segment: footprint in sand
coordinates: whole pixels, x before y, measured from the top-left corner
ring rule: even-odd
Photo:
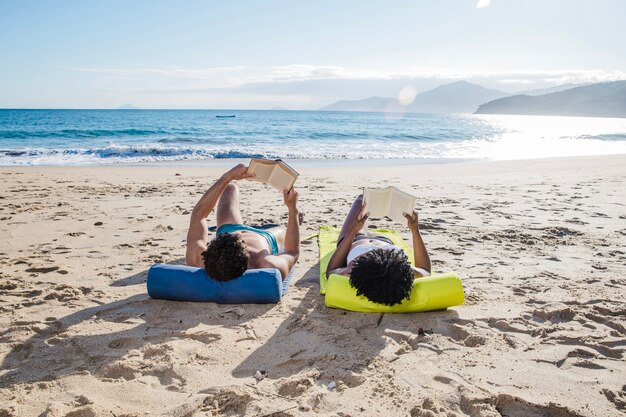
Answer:
[[[60,269],[59,266],[45,266],[43,267],[32,267],[25,270],[26,272],[37,273],[41,273],[46,274]]]
[[[573,366],[585,368],[590,369],[606,369],[605,367],[593,361],[598,358],[597,354],[593,350],[587,349],[577,348],[567,353],[564,358],[554,363],[558,368],[564,369],[568,369]]]
[[[308,371],[293,375],[287,378],[283,378],[277,381],[276,385],[278,389],[278,394],[294,398],[303,395],[308,389],[314,385],[317,380],[321,375],[320,371],[316,369],[313,369]]]
[[[201,410],[211,413],[207,415],[247,415],[258,414],[258,407],[257,403],[259,398],[255,395],[251,393],[251,389],[244,387],[231,385],[233,386],[225,386],[210,388],[199,393],[208,395],[196,408],[200,408],[204,403],[205,407]],[[271,412],[262,414],[267,416],[274,415],[282,415],[287,416],[287,414],[275,412]],[[163,415],[177,415],[171,410]],[[277,397],[273,402],[280,401]],[[179,415],[191,415],[189,414],[176,414]],[[248,411],[255,410],[252,412]]]
[[[410,412],[410,417],[437,417],[454,416],[458,415],[458,414],[442,405],[434,399],[428,398],[423,400],[421,404],[413,407]]]
[[[112,349],[123,349],[127,350],[131,347],[136,344],[138,344],[138,339],[134,338],[118,338],[111,341],[108,345],[108,347]]]
[[[626,385],[623,385],[620,391],[615,391],[608,389],[603,389],[602,392],[610,402],[614,404],[616,408],[622,412],[626,410]]]

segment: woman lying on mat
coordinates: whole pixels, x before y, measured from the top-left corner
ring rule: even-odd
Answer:
[[[255,175],[248,173],[245,165],[239,164],[224,174],[201,198],[192,211],[187,238],[186,263],[191,266],[204,267],[209,276],[219,281],[226,281],[239,277],[249,268],[278,268],[284,280],[298,258],[300,249],[299,238],[299,215],[297,207],[298,193],[292,188],[283,192],[283,199],[288,211],[288,223],[286,227],[280,226],[267,229],[259,229],[244,225],[240,209],[239,188],[230,181],[250,179]],[[216,216],[217,226],[216,237],[209,241],[207,218],[217,205]]]
[[[390,239],[383,235],[364,232],[363,228],[369,216],[361,194],[354,202],[345,220],[337,241],[337,248],[331,257],[326,272],[327,276],[337,274],[350,277],[350,284],[357,289],[357,295],[363,295],[371,301],[387,305],[393,305],[401,302],[410,296],[414,279],[430,275],[431,265],[430,259],[420,234],[419,230],[417,213],[404,214],[407,220],[407,225],[412,234],[415,267],[411,266],[407,256],[401,248],[394,245]]]

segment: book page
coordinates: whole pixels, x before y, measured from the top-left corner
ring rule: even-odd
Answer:
[[[284,167],[282,163],[278,163],[275,167],[274,171],[271,176],[267,182],[269,185],[282,192],[284,188],[290,189],[294,184],[297,178],[297,174],[295,175],[291,171]]]
[[[390,189],[388,188],[379,189],[369,188],[364,188],[364,201],[367,205],[366,211],[370,212],[370,217],[375,218],[379,218],[387,215],[389,205],[390,195]]]
[[[414,210],[416,201],[416,197],[409,194],[403,192],[394,187],[391,191],[390,201],[389,206],[388,217],[395,221],[399,223],[406,223],[406,219],[403,215],[403,213],[411,214]]]
[[[254,180],[261,182],[266,183],[268,182],[276,165],[275,161],[259,159],[251,159],[248,169],[248,172],[256,174]]]
[[[289,173],[296,178],[299,176],[298,172],[296,171],[290,166],[285,162],[279,159],[275,161],[278,163],[278,167],[284,170]]]

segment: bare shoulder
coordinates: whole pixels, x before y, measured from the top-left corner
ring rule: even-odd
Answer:
[[[203,267],[204,265],[202,254],[206,249],[206,247],[203,240],[196,240],[187,243],[186,254],[186,263],[188,266]]]
[[[206,219],[200,219],[192,216],[187,236],[186,255],[186,261],[187,265],[201,267],[203,266],[203,260],[201,254],[206,250],[208,242],[208,232]]]

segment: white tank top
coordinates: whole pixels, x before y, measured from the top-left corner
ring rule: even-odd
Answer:
[[[374,245],[368,244],[364,244],[362,245],[358,245],[352,248],[348,254],[346,258],[346,263],[349,264],[354,261],[354,259],[370,251],[377,249],[389,250],[398,251],[403,251],[400,247],[393,245],[389,244],[381,246]]]

